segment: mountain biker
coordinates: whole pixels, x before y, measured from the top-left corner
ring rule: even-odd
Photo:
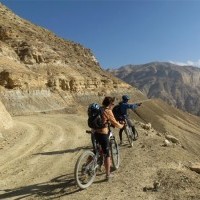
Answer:
[[[105,126],[104,128],[94,130],[94,135],[97,142],[101,145],[105,159],[104,163],[106,172],[106,179],[109,180],[109,178],[113,177],[113,176],[110,172],[111,163],[110,154],[109,139],[109,135],[110,129],[109,131],[110,124],[113,126],[121,129],[124,125],[117,122],[112,112],[112,109],[114,105],[114,101],[115,99],[116,98],[107,96],[108,97],[105,97],[102,103],[103,107],[103,113],[102,115]]]
[[[128,102],[130,99],[131,98],[127,95],[123,95],[122,97],[122,101],[118,104],[120,104],[120,112],[121,118],[120,116],[121,121],[124,121],[126,117],[128,125],[132,128],[133,133],[135,136],[135,127],[133,122],[129,117],[127,111],[129,109],[133,110],[133,111],[137,109],[142,103],[130,104]],[[119,130],[120,145],[124,144],[123,143],[122,138],[122,133],[124,129],[124,127]],[[135,138],[134,138],[135,140],[137,139]]]

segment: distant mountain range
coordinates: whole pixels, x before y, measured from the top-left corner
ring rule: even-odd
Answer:
[[[123,80],[131,85],[136,86],[140,90],[145,93],[146,93],[149,98],[159,98],[178,108],[193,114],[200,116],[200,68],[195,67],[191,66],[181,66],[170,63],[164,62],[154,62],[141,65],[129,65],[123,66],[117,69],[109,69],[108,71],[117,77]]]

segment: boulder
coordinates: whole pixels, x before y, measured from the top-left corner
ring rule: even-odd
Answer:
[[[0,125],[0,129],[8,129],[12,127],[13,125],[12,117],[11,116],[7,111],[5,107],[1,101],[0,102],[0,121],[1,121]]]
[[[189,167],[190,169],[191,170],[196,172],[200,174],[200,163],[191,163]]]
[[[169,140],[165,139],[164,142],[164,146],[168,147],[172,145],[172,144]]]
[[[146,130],[151,130],[151,123],[146,123],[148,124],[144,124],[143,123],[142,128]]]
[[[173,143],[178,144],[180,144],[179,140],[175,137],[171,135],[166,135],[165,138]]]

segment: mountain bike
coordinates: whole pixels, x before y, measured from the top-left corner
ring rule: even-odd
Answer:
[[[125,118],[124,122],[125,120],[124,130],[126,134],[128,141],[131,147],[133,147],[133,142],[135,139],[136,141],[138,137],[138,133],[135,127],[134,126],[135,131],[134,132],[136,133],[133,133],[132,127],[130,127],[126,118]]]
[[[86,131],[86,132],[91,134],[91,137],[93,145],[93,151],[89,150],[85,151],[78,159],[76,163],[74,172],[76,184],[82,189],[84,189],[90,186],[93,182],[96,176],[98,169],[100,169],[104,162],[104,158],[103,153],[101,147],[96,141],[94,137],[94,133],[91,131]],[[114,170],[118,170],[120,162],[119,157],[119,150],[118,145],[112,132],[110,132],[109,139],[111,154],[112,166]]]

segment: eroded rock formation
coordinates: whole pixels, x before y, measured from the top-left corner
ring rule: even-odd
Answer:
[[[2,4],[0,4],[0,99],[11,114],[15,115],[42,111],[47,110],[62,109],[63,107],[70,106],[85,99],[90,95],[90,100],[112,93],[118,94],[125,91],[130,92],[133,90],[131,86],[117,78],[111,76],[101,68],[91,50],[77,43],[60,38],[51,32],[45,29],[20,18]],[[141,97],[143,94],[135,90]]]

